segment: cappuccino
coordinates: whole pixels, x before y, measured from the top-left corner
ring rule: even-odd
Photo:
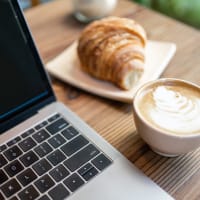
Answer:
[[[158,82],[149,86],[139,94],[137,99],[138,111],[143,120],[152,125],[153,127],[168,133],[179,135],[200,134],[200,88],[196,87],[185,82],[174,82],[176,83],[168,82]]]

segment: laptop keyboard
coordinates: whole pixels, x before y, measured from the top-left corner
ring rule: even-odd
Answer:
[[[40,123],[5,144],[0,146],[0,200],[8,199],[13,200],[21,199],[22,200],[32,200],[36,199],[41,200],[58,200],[66,198],[89,181],[112,163],[110,159],[88,139],[67,121],[59,114],[56,114]]]

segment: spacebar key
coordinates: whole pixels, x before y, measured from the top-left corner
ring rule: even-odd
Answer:
[[[89,145],[80,151],[70,158],[64,162],[65,166],[73,172],[74,171],[87,162],[100,153],[100,152],[94,145],[90,144]]]

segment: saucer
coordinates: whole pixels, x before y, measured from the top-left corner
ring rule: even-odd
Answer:
[[[109,82],[96,79],[81,70],[79,60],[77,56],[77,42],[72,43],[71,45],[60,54],[48,63],[46,64],[46,68],[49,73],[59,79],[78,88],[82,89],[86,91],[100,96],[118,101],[124,102],[131,103],[135,93],[140,86],[149,81],[155,80],[160,77],[162,73],[175,53],[176,49],[176,45],[174,43],[155,41],[148,40],[146,48],[146,61],[144,73],[136,85],[132,89],[128,90],[123,90],[119,88],[113,84]]]

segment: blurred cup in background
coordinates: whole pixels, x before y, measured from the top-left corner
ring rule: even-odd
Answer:
[[[112,12],[115,7],[117,3],[117,0],[72,0],[74,9],[74,15],[76,19],[82,22],[86,22],[85,23],[107,16]]]

